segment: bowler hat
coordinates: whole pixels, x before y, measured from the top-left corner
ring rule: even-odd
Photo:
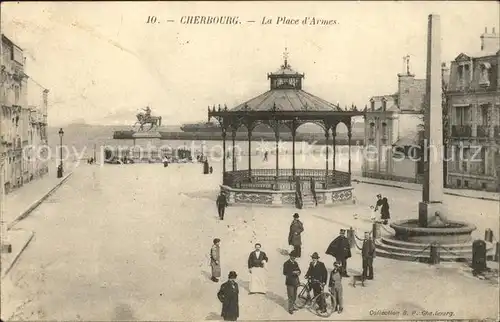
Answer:
[[[297,213],[296,212],[293,216],[293,218],[299,218],[299,214]]]
[[[319,259],[320,258],[317,252],[314,252],[311,256],[311,258],[315,259]]]
[[[228,277],[230,279],[235,279],[237,276],[236,272],[234,271],[230,271]]]

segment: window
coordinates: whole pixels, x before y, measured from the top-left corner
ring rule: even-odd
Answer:
[[[457,179],[457,187],[459,187],[460,189],[461,185],[461,180],[459,179]]]
[[[460,81],[462,81],[464,77],[464,67],[463,65],[459,65],[457,70],[458,74],[458,77]]]
[[[489,86],[490,82],[490,72],[491,66],[489,63],[485,62],[484,62],[480,64],[479,71],[479,84],[485,86]]]
[[[470,112],[470,106],[458,106],[460,107],[455,107],[456,111],[456,115],[455,124],[460,126],[467,125],[469,124],[470,120],[471,113]]]
[[[467,188],[469,187],[469,183],[468,180],[464,180],[464,187]]]
[[[482,124],[483,126],[487,126],[488,124],[488,110],[489,106],[487,105],[482,105],[481,108],[481,114]]]
[[[371,122],[370,125],[370,132],[369,130],[370,136],[371,138],[375,137],[375,123]]]
[[[386,139],[388,135],[388,132],[387,125],[384,121],[382,124],[382,135],[384,139]]]
[[[487,187],[486,183],[483,182],[481,185],[482,185],[482,189],[485,190],[487,189]]]
[[[382,102],[382,110],[385,111],[387,107],[387,101],[384,99]]]

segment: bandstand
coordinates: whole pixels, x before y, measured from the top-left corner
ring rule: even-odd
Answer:
[[[333,104],[302,90],[304,75],[293,70],[289,64],[285,52],[284,63],[277,72],[269,73],[270,90],[231,109],[218,107],[208,108],[208,119],[215,118],[220,125],[223,143],[223,181],[220,189],[228,196],[228,205],[247,205],[294,206],[300,208],[307,205],[333,205],[353,202],[351,179],[351,117],[364,115],[365,111],[360,111],[353,105],[349,108],[342,109],[339,105]],[[238,129],[242,126],[246,127],[248,134],[248,151],[251,151],[252,133],[258,124],[266,124],[272,128],[275,134],[275,169],[252,169],[251,153],[248,153],[248,170],[237,170],[236,158],[232,157],[232,168],[229,172],[226,167],[226,139],[232,139],[232,156],[235,156],[235,140]],[[331,156],[325,148],[325,169],[313,169],[295,168],[295,140],[298,128],[304,123],[315,123],[323,129],[328,147],[331,138],[333,152]],[[347,127],[349,142],[349,150],[348,172],[340,171],[335,168],[336,130],[338,123],[344,123]],[[292,138],[292,168],[282,169],[279,164],[279,150],[280,132],[290,131]],[[329,169],[329,157],[332,158],[332,169]]]

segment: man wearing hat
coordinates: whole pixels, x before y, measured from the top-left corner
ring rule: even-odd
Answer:
[[[300,214],[296,213],[293,215],[293,219],[294,218],[290,226],[289,234],[288,239],[288,244],[292,246],[293,246],[296,258],[300,258],[301,256],[301,234],[304,230],[303,224],[302,223],[299,219],[299,215]]]
[[[221,191],[217,198],[216,203],[220,220],[224,220],[225,209],[228,205],[227,199],[225,194]]]
[[[311,261],[307,272],[305,278],[309,280],[310,285],[309,285],[312,289],[315,297],[321,293],[322,289],[327,282],[328,274],[327,270],[324,264],[318,260],[320,258],[317,252],[314,252],[311,257]],[[322,313],[326,312],[326,304],[324,298],[318,298],[318,304],[320,312]]]
[[[342,264],[341,270],[341,274],[345,277],[350,277],[347,273],[347,259],[351,257],[351,251],[349,242],[345,234],[346,233],[345,229],[341,229],[338,237],[337,237],[331,242],[326,251],[326,254],[333,256],[336,260]]]
[[[342,278],[341,271],[341,262],[335,262],[333,271],[331,273],[329,281],[329,290],[335,300],[335,310],[340,314],[343,310],[343,291],[341,282]]]
[[[218,298],[222,304],[222,310],[221,315],[224,321],[236,321],[239,316],[239,298],[238,300],[239,290],[238,285],[235,280],[237,276],[236,272],[231,271],[228,276],[228,281],[222,284],[220,289],[217,294]]]
[[[297,289],[300,283],[299,276],[301,273],[301,271],[298,264],[295,260],[295,256],[296,256],[293,250],[289,255],[289,259],[284,263],[283,268],[283,273],[286,277],[285,284],[287,289],[288,305],[288,313],[293,314],[296,309],[295,304],[296,299],[297,295]]]

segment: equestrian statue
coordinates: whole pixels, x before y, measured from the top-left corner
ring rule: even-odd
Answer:
[[[160,116],[152,116],[151,114],[151,110],[149,106],[146,106],[148,107],[141,109],[145,112],[141,112],[136,115],[137,121],[133,126],[137,133],[138,132],[147,132],[157,128],[162,125],[161,124],[162,117]],[[150,124],[149,128],[147,129],[143,128],[145,124]]]

